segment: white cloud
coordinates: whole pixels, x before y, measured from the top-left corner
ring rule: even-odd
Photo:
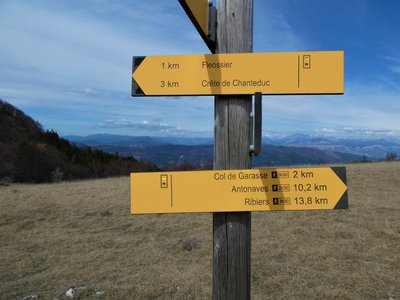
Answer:
[[[400,56],[398,53],[397,56],[385,56],[384,59],[388,61],[388,69],[392,71],[394,73],[400,75]],[[398,49],[397,50],[398,52]]]
[[[148,131],[157,131],[164,130],[169,128],[173,128],[173,127],[166,124],[155,123],[151,123],[148,121],[144,120],[140,122],[135,122],[124,119],[119,119],[121,120],[106,120],[102,122],[101,122],[97,125],[102,128],[119,128],[126,127]]]
[[[135,132],[136,135],[166,136],[193,137],[210,137],[211,132],[204,130],[189,130],[183,129],[178,126],[171,126],[167,124],[163,123],[158,123],[150,121],[144,120],[140,122],[131,121],[124,119],[118,120],[107,120],[100,122],[97,126],[102,129],[123,129],[127,128]]]
[[[260,1],[255,3],[254,22],[254,39],[255,51],[260,52],[303,51],[311,48],[309,42],[308,42],[295,32],[286,16],[279,10],[281,3],[267,6]]]
[[[324,128],[320,131],[319,129],[315,130],[313,134],[317,136],[330,136],[338,138],[373,139],[377,139],[384,138],[388,140],[400,140],[400,130],[394,130],[375,128],[362,128],[344,127],[342,128],[337,128],[333,129],[329,128]]]
[[[328,128],[323,128],[321,131],[322,133],[327,134],[334,134],[338,131],[337,130]]]

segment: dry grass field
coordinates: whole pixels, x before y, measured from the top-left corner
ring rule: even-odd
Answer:
[[[15,184],[0,187],[0,299],[65,299],[69,288],[75,288],[75,299],[211,299],[212,249],[212,214],[149,215],[133,216],[130,212],[128,177],[99,180],[37,185]],[[387,163],[347,165],[350,210],[296,212],[265,212],[252,214],[252,299],[400,299],[400,162]]]

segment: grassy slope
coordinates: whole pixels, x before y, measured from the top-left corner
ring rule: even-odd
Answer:
[[[102,299],[211,299],[212,214],[192,214],[135,216],[129,215],[129,178],[116,178],[55,184],[0,186],[0,299],[20,299],[34,292],[44,299],[63,298],[69,287],[86,286],[79,298],[83,299],[92,298],[97,291],[103,291]],[[252,232],[252,299],[400,299],[400,195],[400,163],[379,163],[375,164],[350,165],[347,169],[350,209],[346,210],[307,212],[275,212],[253,213]],[[200,242],[196,248],[189,252],[182,249],[181,239],[194,234]],[[101,216],[101,210],[108,210],[112,215]]]

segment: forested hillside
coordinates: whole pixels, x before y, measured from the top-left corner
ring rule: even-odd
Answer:
[[[89,147],[81,148],[61,137],[53,130],[44,130],[41,124],[10,104],[0,99],[0,180],[5,181],[28,182],[49,182],[65,180],[92,178],[126,175],[133,171],[150,171],[159,170],[155,166],[131,157],[120,157],[118,153],[112,154],[97,150],[93,150]]]

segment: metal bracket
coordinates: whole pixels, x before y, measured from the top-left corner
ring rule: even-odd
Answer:
[[[252,122],[251,133],[251,141],[252,143],[249,150],[251,155],[252,154],[257,155],[261,152],[261,146],[262,124],[262,93],[258,92],[254,94],[254,101],[253,110],[250,114],[251,122]]]
[[[208,37],[211,41],[215,43],[216,42],[217,22],[217,10],[215,6],[213,6],[213,4],[212,0],[210,0],[209,3],[209,9],[208,28]]]

